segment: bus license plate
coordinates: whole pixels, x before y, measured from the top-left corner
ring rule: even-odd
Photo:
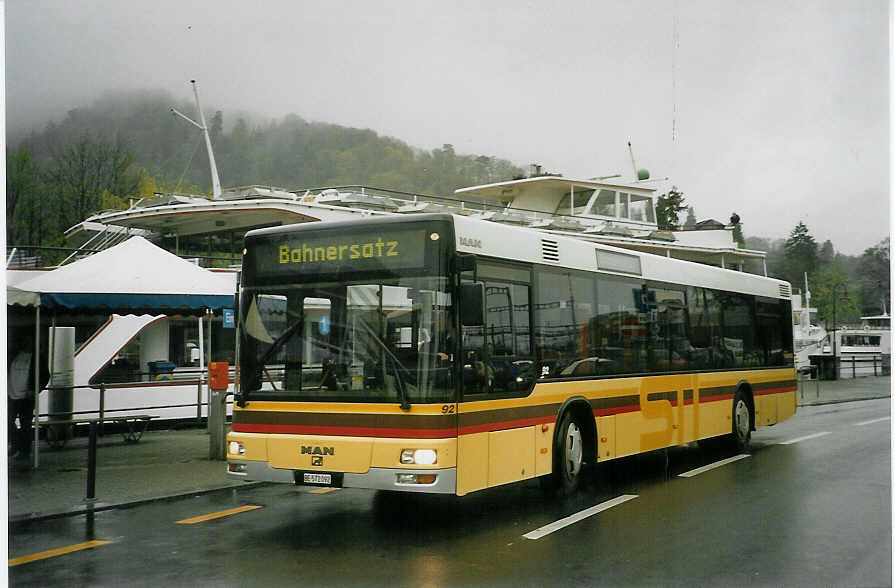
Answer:
[[[321,484],[332,485],[332,474],[312,473],[305,472],[303,475],[303,482],[306,484]]]

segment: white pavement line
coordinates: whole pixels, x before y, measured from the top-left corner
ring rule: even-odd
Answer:
[[[855,426],[863,426],[880,422],[889,420],[892,418],[889,416],[886,417],[878,418],[866,421],[860,422],[855,424]]]
[[[815,438],[830,434],[830,432],[819,432],[816,433],[792,439],[785,441],[779,442],[780,445],[788,445]]]
[[[686,477],[684,478],[692,477],[705,472],[740,460],[751,456],[748,454],[740,454],[729,458],[725,459],[685,472],[678,475],[678,477]]]
[[[539,528],[522,536],[527,539],[536,540],[586,518],[599,513],[633,499],[638,497],[638,495],[623,495],[584,510]]]

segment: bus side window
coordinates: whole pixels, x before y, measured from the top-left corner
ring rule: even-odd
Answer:
[[[525,269],[480,263],[478,267],[478,281],[484,284],[484,315],[483,326],[462,326],[462,348],[464,389],[467,394],[486,393],[490,394],[513,393],[528,387],[534,380],[529,373],[532,369],[530,325],[530,298],[529,271]]]
[[[540,364],[540,377],[545,378],[587,375],[603,369],[594,347],[589,326],[590,318],[595,314],[595,283],[591,276],[577,272],[544,270],[537,273],[537,301],[535,314],[537,353]]]

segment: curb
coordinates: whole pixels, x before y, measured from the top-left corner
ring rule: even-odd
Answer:
[[[869,396],[860,398],[842,399],[833,399],[814,401],[810,402],[798,403],[797,407],[818,406],[854,402],[883,399],[890,399],[892,395],[888,394],[883,395]]]
[[[27,513],[12,515],[8,519],[10,526],[33,522],[79,515],[135,506],[155,502],[179,499],[227,490],[251,488],[269,484],[269,482],[258,481],[239,484],[215,487],[159,496],[112,503],[98,502],[77,505],[65,510]]]

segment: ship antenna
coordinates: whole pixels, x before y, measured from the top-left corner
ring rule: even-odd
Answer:
[[[200,102],[196,80],[189,80],[193,87],[197,110],[199,115],[200,123],[198,123],[172,107],[170,111],[200,129],[203,133],[206,144],[212,181],[212,200],[216,200],[222,193],[217,169],[209,134]]]
[[[635,180],[638,176],[637,168],[632,148],[632,145],[630,141],[628,141],[628,147],[632,164],[633,166],[633,177]]]

